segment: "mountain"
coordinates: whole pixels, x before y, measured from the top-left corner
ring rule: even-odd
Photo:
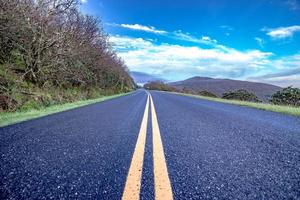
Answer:
[[[280,87],[274,85],[262,83],[245,81],[236,80],[228,79],[217,79],[206,77],[193,77],[182,81],[174,82],[169,83],[169,85],[173,86],[178,89],[182,89],[184,88],[192,91],[196,93],[205,90],[209,91],[215,94],[220,97],[221,97],[223,93],[230,91],[241,89],[244,89],[253,93],[262,100],[266,100],[273,94],[277,91],[281,89]]]
[[[146,83],[153,81],[165,81],[165,80],[150,74],[144,73],[143,72],[131,71],[130,74],[131,76],[138,85],[144,85]]]

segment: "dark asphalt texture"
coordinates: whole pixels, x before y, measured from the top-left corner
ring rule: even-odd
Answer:
[[[167,93],[151,91],[156,110],[170,178],[175,199],[300,199],[300,118],[246,107],[220,103]],[[147,95],[144,90],[139,90],[134,93],[118,98],[21,123],[5,127],[0,129],[0,199],[120,199],[122,194],[144,111]],[[141,199],[154,199],[152,145],[151,110],[149,110],[146,144],[142,178]]]
[[[131,160],[145,107],[147,95],[144,91],[138,91],[133,94],[65,112],[3,128],[0,131],[0,152],[1,156],[0,164],[1,168],[0,175],[0,190],[1,194],[0,199],[107,199],[112,200],[121,198]]]
[[[244,107],[220,103],[183,96],[158,92],[151,92],[156,108],[170,178],[175,199],[283,199],[300,199],[300,118]]]

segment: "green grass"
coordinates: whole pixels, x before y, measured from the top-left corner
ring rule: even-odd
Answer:
[[[234,100],[230,100],[218,98],[208,97],[197,95],[188,94],[184,93],[180,93],[172,92],[173,93],[181,95],[194,97],[197,98],[209,100],[224,103],[234,104],[237,105],[246,106],[258,109],[270,111],[287,114],[298,116],[300,116],[300,107],[287,106],[277,105],[265,103],[257,103],[244,101]]]
[[[124,93],[110,96],[106,96],[95,99],[85,100],[69,103],[54,105],[40,109],[35,109],[27,111],[7,112],[0,113],[0,127],[1,127],[19,122],[28,120],[40,117],[59,112],[64,111],[75,108],[107,100],[125,95],[129,94],[130,92],[128,93]]]

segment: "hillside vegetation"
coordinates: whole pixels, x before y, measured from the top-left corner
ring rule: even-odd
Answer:
[[[223,79],[204,77],[197,77],[197,76],[182,81],[174,82],[168,84],[179,89],[183,89],[191,91],[196,94],[204,90],[208,91],[218,96],[218,97],[222,97],[224,93],[233,91],[242,90],[246,90],[251,93],[255,95],[261,100],[267,102],[275,92],[276,92],[282,89],[277,86],[269,84],[256,82],[243,81],[239,80],[227,79]]]
[[[164,83],[161,81],[151,81],[153,82],[146,83],[144,86],[145,89],[152,90],[157,90],[166,91],[177,92],[179,91],[175,88],[169,85]]]
[[[92,16],[82,14],[78,8],[78,0],[6,0],[0,2],[0,110],[4,111],[25,110],[66,102],[72,102],[85,99],[96,98],[104,95],[125,92],[132,90],[134,86],[134,82],[130,76],[124,63],[116,54],[112,49],[107,34],[103,31],[101,23],[99,20]]]
[[[224,99],[235,100],[247,101],[252,102],[261,102],[256,95],[252,93],[247,91],[248,90],[239,89],[241,90],[231,91],[227,92],[223,94],[222,98]]]
[[[214,101],[239,105],[251,107],[259,109],[289,114],[293,115],[300,116],[300,89],[298,88],[288,87],[278,91],[271,96],[268,102],[263,102],[253,93],[246,90],[240,89],[227,92],[223,93],[222,98],[218,97],[213,93],[209,91],[203,90],[199,92],[194,91],[184,87],[181,89],[165,83],[161,82],[151,82],[144,85],[144,89],[159,90],[166,91],[175,93],[204,99]]]
[[[287,87],[280,91],[278,91],[274,94],[273,95],[271,101],[273,104],[282,105],[287,105],[296,106],[300,107],[300,89],[298,88]]]

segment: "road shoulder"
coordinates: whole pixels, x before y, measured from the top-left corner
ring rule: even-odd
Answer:
[[[171,92],[166,92],[172,94],[185,96],[212,101],[222,103],[231,104],[240,106],[244,106],[258,109],[263,110],[275,112],[285,114],[296,116],[300,117],[300,107],[286,106],[280,105],[276,105],[265,103],[258,103],[243,101],[234,100],[230,100],[218,98],[208,97],[197,95],[183,93]]]
[[[21,122],[26,121],[37,118],[46,116],[48,115],[57,113],[73,109],[92,104],[101,102],[120,97],[126,95],[132,94],[134,92],[130,92],[128,93],[124,93],[108,96],[104,96],[96,99],[92,99],[80,101],[78,101],[71,103],[60,104],[47,107],[42,109],[36,110],[32,110],[21,112],[8,112],[0,113],[0,127],[4,127],[5,126],[10,125]]]

